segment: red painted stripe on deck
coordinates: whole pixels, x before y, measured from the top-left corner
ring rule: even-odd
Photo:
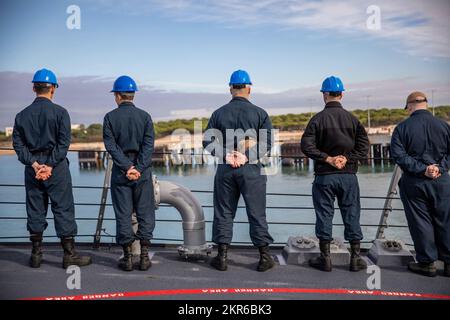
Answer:
[[[208,288],[206,289],[184,289],[162,290],[154,290],[130,292],[103,293],[97,294],[87,294],[68,296],[36,297],[23,299],[21,300],[94,300],[105,299],[128,298],[148,296],[162,296],[183,295],[238,294],[262,294],[285,293],[298,293],[321,294],[353,295],[372,296],[394,297],[399,298],[413,298],[436,299],[450,300],[450,295],[437,294],[419,293],[398,292],[374,290],[333,289],[301,288]]]

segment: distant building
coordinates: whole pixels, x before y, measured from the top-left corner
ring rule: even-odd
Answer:
[[[80,130],[82,125],[80,124],[72,124],[71,126],[71,130]]]
[[[6,127],[5,130],[5,136],[7,137],[12,135],[13,133],[13,127]],[[71,126],[71,130],[78,130],[82,129],[82,125],[80,124],[72,124]]]
[[[6,137],[11,136],[13,133],[13,127],[6,127],[5,129],[5,133]]]
[[[393,132],[396,126],[397,125],[388,125],[390,126],[378,127],[369,128],[366,132],[370,135],[392,135]]]

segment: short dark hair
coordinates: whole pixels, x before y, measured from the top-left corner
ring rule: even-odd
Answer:
[[[328,92],[330,96],[335,97],[337,97],[342,96],[342,92]]]
[[[123,101],[124,100],[128,100],[132,101],[134,99],[135,93],[133,92],[117,92],[117,93]]]
[[[48,94],[50,91],[53,86],[54,88],[54,85],[47,83],[45,83],[37,82],[33,84],[34,91],[38,94]]]
[[[243,89],[248,85],[244,84],[235,84],[231,86],[233,87],[231,88],[238,90]]]

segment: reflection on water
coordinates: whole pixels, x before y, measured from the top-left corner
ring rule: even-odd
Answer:
[[[212,165],[185,165],[183,166],[157,167],[153,168],[153,173],[161,180],[168,180],[182,185],[192,190],[212,190],[216,166]],[[311,186],[314,176],[311,168],[285,167],[279,166],[276,174],[268,177],[267,191],[273,193],[288,193],[311,194]],[[374,166],[362,166],[358,174],[361,191],[361,195],[380,196],[385,196],[395,166],[385,164]],[[73,183],[74,186],[102,186],[105,171],[100,169],[79,169],[77,154],[70,153],[69,157]],[[314,223],[315,219],[314,209],[273,209],[267,208],[267,216],[269,221],[298,223],[309,222]],[[0,184],[23,184],[23,166],[17,160],[15,155],[0,156]],[[270,230],[277,243],[284,243],[290,235],[314,235],[314,226],[284,225],[271,225]],[[378,224],[384,200],[372,199],[362,199],[361,223],[367,225]],[[267,207],[295,207],[312,208],[312,197],[274,196],[270,194],[267,198]],[[181,239],[182,231],[180,223],[158,222],[154,234],[156,238],[166,238]],[[27,234],[25,220],[2,220],[2,226],[0,230],[0,236],[19,236]],[[75,202],[80,203],[93,203],[98,204],[100,200],[101,190],[91,189],[74,189]],[[25,201],[25,196],[24,188],[10,188],[0,187],[0,198],[4,201]],[[10,205],[0,204],[0,216],[7,216],[26,217],[25,205]],[[411,244],[408,228],[388,228],[386,231],[387,237],[403,240]],[[77,217],[96,218],[98,214],[98,206],[77,205],[76,210]],[[234,228],[234,241],[250,241],[247,224],[236,224]],[[95,221],[79,221],[79,235],[94,235],[96,225]],[[180,219],[176,210],[172,208],[160,208],[157,212],[157,219]],[[403,211],[393,211],[390,216],[388,222],[395,225],[407,225]],[[206,193],[196,193],[195,195],[203,205],[212,205],[212,194]],[[376,232],[376,227],[362,227],[366,240],[373,240]],[[115,234],[115,221],[105,221],[104,226],[107,233]],[[237,212],[236,221],[247,221],[245,209],[241,208]],[[206,221],[211,221],[213,217],[213,209],[204,207]],[[343,226],[336,226],[334,230],[335,236],[343,237]],[[106,218],[114,218],[112,207],[108,206],[105,213]],[[49,225],[46,235],[54,235],[53,221],[49,221]],[[334,223],[342,225],[342,220],[337,209]],[[398,200],[393,200],[393,207],[402,209],[402,203]],[[211,223],[207,223],[207,238],[211,239]],[[93,237],[82,237],[81,241],[91,242]],[[103,241],[113,241],[108,238],[103,238]],[[379,210],[366,210],[371,208],[379,208]],[[241,198],[240,206],[245,206]],[[48,217],[52,217],[50,210]]]

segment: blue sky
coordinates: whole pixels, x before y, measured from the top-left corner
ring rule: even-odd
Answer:
[[[230,72],[241,67],[248,70],[253,78],[255,97],[261,105],[277,113],[285,109],[306,108],[310,99],[316,99],[317,109],[320,104],[320,96],[315,96],[323,78],[332,74],[340,76],[353,94],[349,104],[356,107],[364,101],[367,94],[376,94],[384,90],[389,93],[389,99],[381,97],[373,102],[374,106],[398,106],[408,91],[436,89],[436,102],[449,103],[450,65],[450,0],[377,1],[381,14],[381,29],[376,31],[366,28],[367,8],[374,1],[314,1],[264,0],[249,2],[233,0],[213,1],[199,0],[57,1],[17,1],[0,1],[0,77],[22,81],[40,67],[52,68],[61,79],[84,81],[83,90],[96,90],[120,75],[128,74],[135,78],[148,95],[142,102],[150,105],[158,118],[170,118],[185,110],[203,110],[204,114],[226,102],[227,83]],[[81,30],[66,29],[67,6],[77,4],[81,10]],[[169,99],[180,98],[179,102],[161,110],[151,102],[152,94],[164,94]],[[10,94],[9,103],[23,103],[31,97],[27,94],[19,96]],[[71,105],[71,96],[67,87],[63,103]],[[10,121],[11,115],[1,111],[2,124]],[[404,83],[396,96],[391,83]],[[198,101],[192,98],[186,106],[184,94],[201,97]],[[106,98],[97,100],[99,104],[109,103]],[[80,108],[91,103],[80,101]],[[18,87],[30,84],[17,82]],[[90,92],[82,92],[88,98]]]

